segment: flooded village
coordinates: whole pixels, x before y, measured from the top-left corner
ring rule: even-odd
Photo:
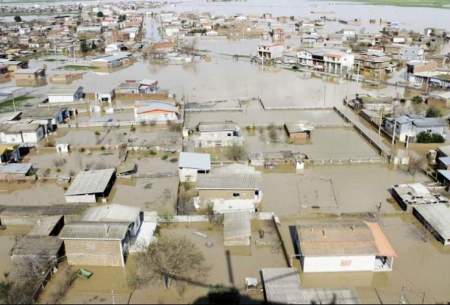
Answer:
[[[448,0],[401,3],[379,0],[346,2],[270,0],[224,1],[105,1],[10,3],[0,4],[0,303],[85,304],[109,303],[280,304],[446,304],[450,302],[450,27]]]

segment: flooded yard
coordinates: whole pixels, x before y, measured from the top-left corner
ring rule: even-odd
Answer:
[[[412,176],[407,173],[391,169],[385,165],[356,165],[352,166],[316,166],[305,169],[303,174],[263,174],[263,185],[264,195],[262,205],[262,211],[274,212],[277,216],[300,215],[315,213],[330,213],[334,214],[347,213],[376,213],[381,203],[381,213],[394,213],[398,211],[397,204],[392,202],[388,189],[395,184],[410,183],[422,181],[429,181],[426,176],[419,174]]]
[[[340,159],[375,158],[379,156],[378,152],[353,128],[318,128],[313,131],[311,136],[311,140],[304,144],[289,144],[285,129],[281,128],[276,130],[276,139],[275,143],[268,134],[267,129],[262,132],[258,130],[254,136],[248,133],[244,133],[245,141],[245,147],[248,152],[271,152],[289,150],[306,154],[309,159],[326,159]]]
[[[63,186],[57,184],[53,181],[49,182],[13,182],[9,183],[5,182],[0,183],[0,205],[21,206],[37,206],[42,205],[42,206],[62,204],[65,204],[64,193],[65,191]]]

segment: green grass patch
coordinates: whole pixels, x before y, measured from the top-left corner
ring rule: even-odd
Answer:
[[[14,110],[14,104],[16,108],[17,108],[21,107],[26,101],[35,98],[31,96],[20,96],[13,99],[9,99],[2,102],[0,102],[0,110],[3,111],[7,111]]]
[[[96,70],[99,68],[97,67],[90,66],[84,65],[66,65],[60,68],[61,69],[71,71],[89,71]]]

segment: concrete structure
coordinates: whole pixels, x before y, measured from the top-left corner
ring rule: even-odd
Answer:
[[[31,163],[10,163],[8,164],[0,165],[0,180],[6,180],[9,178],[14,178],[23,177],[27,176],[32,172],[33,168]]]
[[[46,69],[44,68],[37,68],[33,69],[20,69],[16,71],[15,72],[15,77],[16,85],[19,86],[36,86],[45,84],[46,80]]]
[[[35,272],[38,270],[42,272],[45,272],[58,264],[58,259],[63,256],[64,251],[62,240],[54,236],[25,236],[18,240],[11,251],[11,259],[16,266],[32,266]]]
[[[294,143],[295,144],[303,144],[307,142],[311,137],[311,132],[315,128],[306,122],[302,121],[303,122],[287,123],[284,126],[290,141]]]
[[[73,265],[87,265],[121,267],[125,267],[125,260],[127,256],[130,242],[130,225],[125,223],[91,222],[74,222],[64,226],[59,236],[64,242],[67,260],[68,264]]]
[[[440,203],[438,204],[426,205],[422,205],[414,207],[413,211],[413,215],[435,236],[437,240],[445,246],[450,246],[450,203]]]
[[[157,92],[158,88],[158,81],[154,80],[142,80],[138,81],[134,80],[128,80],[118,85],[115,90],[116,95],[117,94],[148,94]]]
[[[82,102],[84,97],[83,89],[84,88],[80,86],[78,87],[55,87],[50,89],[48,93],[48,102],[51,103],[67,103]]]
[[[303,67],[311,69],[328,73],[340,75],[345,74],[352,71],[353,69],[355,57],[351,52],[331,49],[315,49],[311,50],[305,50],[301,51],[297,54],[298,60],[298,64]]]
[[[322,272],[335,272],[366,271],[379,272],[392,271],[394,259],[396,254],[380,227],[377,223],[373,223],[358,221],[349,221],[342,220],[330,222],[319,222],[299,225],[290,227],[295,249],[300,261],[303,272],[307,273]]]
[[[148,101],[144,102],[140,101],[136,103],[134,108],[135,122],[171,122],[179,120],[179,112],[177,107],[173,104],[160,101]]]
[[[179,161],[178,165],[180,182],[197,182],[197,176],[199,173],[202,174],[208,173],[211,169],[211,161],[210,154],[197,153],[185,152],[181,152],[179,157]]]
[[[284,47],[282,44],[269,42],[264,42],[260,44],[259,44],[257,48],[258,57],[263,63],[265,62],[269,62],[276,59],[281,59],[283,55]]]
[[[128,52],[118,52],[111,55],[110,55],[98,57],[92,60],[91,65],[98,68],[102,69],[106,69],[117,68],[130,64],[132,61],[132,54]]]
[[[274,169],[282,171],[294,171],[304,169],[304,161],[307,157],[305,154],[296,152],[288,151],[279,151],[277,152],[263,152],[249,153],[249,161],[250,165],[257,167],[263,167],[266,169]]]
[[[35,123],[41,124],[45,130],[45,134],[55,131],[57,128],[58,124],[62,124],[66,122],[70,117],[70,111],[65,107],[61,107],[58,106],[54,107],[41,107],[27,108],[22,111],[21,119],[31,120]]]
[[[233,122],[225,121],[226,122],[212,123],[200,123],[197,128],[198,134],[194,135],[193,139],[195,146],[200,147],[224,147],[236,145],[242,145],[244,140],[241,134],[239,126]]]
[[[393,197],[400,206],[402,210],[407,211],[411,211],[415,206],[436,204],[441,203],[450,203],[450,200],[442,195],[437,193],[432,193],[427,187],[420,183],[414,183],[412,184],[408,184],[394,185],[390,191]]]
[[[251,214],[247,212],[240,212],[236,213],[226,213],[224,216],[224,244],[226,247],[233,246],[250,246],[251,232]]]
[[[78,174],[65,193],[65,199],[67,203],[95,203],[99,197],[107,197],[114,183],[116,176],[116,169],[105,169],[103,170],[97,170],[85,171],[78,173]]]

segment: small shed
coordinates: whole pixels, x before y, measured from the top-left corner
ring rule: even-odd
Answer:
[[[179,172],[180,182],[197,182],[197,173],[208,173],[211,169],[211,161],[210,154],[200,153],[185,152],[181,152],[179,158]]]
[[[108,195],[114,183],[116,176],[116,169],[104,169],[102,170],[95,170],[80,172],[71,184],[65,194],[66,203],[95,203],[99,197],[106,198]]]
[[[251,217],[250,213],[246,212],[239,212],[235,213],[224,213],[224,246],[250,246],[251,234]]]
[[[124,267],[130,244],[130,225],[126,223],[102,222],[76,222],[65,225],[59,236],[64,242],[67,260],[70,265],[88,265],[101,266]]]
[[[311,137],[311,133],[314,128],[314,127],[307,122],[303,121],[298,121],[300,122],[290,123],[286,123],[284,126],[290,141],[291,141],[295,144],[303,144],[308,141]]]
[[[36,268],[46,271],[50,267],[58,265],[58,259],[63,255],[64,251],[62,246],[63,242],[58,238],[54,236],[25,236],[17,241],[17,242],[11,251],[11,260],[18,266],[23,266],[31,264]]]

